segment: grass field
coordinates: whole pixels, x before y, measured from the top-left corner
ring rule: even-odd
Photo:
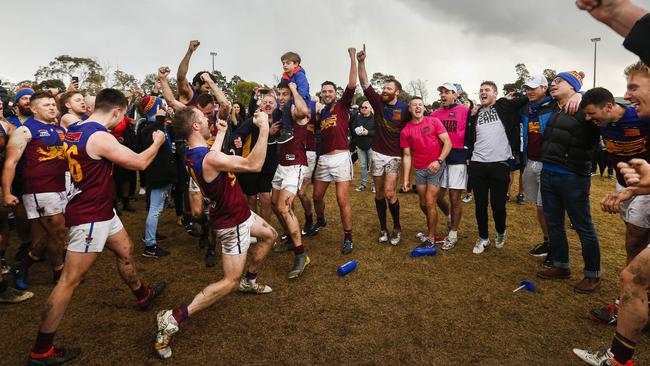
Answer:
[[[573,276],[567,281],[539,281],[534,277],[542,260],[528,256],[527,251],[541,240],[533,206],[508,203],[508,238],[504,249],[491,248],[478,257],[471,252],[477,233],[472,203],[466,204],[457,247],[434,257],[411,258],[408,251],[417,244],[414,235],[426,228],[415,194],[400,194],[404,242],[397,247],[377,244],[378,228],[372,192],[350,192],[353,205],[355,251],[346,257],[340,254],[342,231],[332,186],[327,195],[328,226],[316,236],[304,241],[313,263],[297,281],[285,278],[292,263],[292,254],[271,254],[259,279],[275,289],[271,294],[258,296],[233,294],[185,323],[172,343],[173,357],[165,362],[157,359],[153,351],[156,311],[188,301],[207,284],[222,277],[221,267],[206,269],[196,241],[175,224],[174,209],[165,211],[158,230],[171,238],[162,244],[172,255],[158,260],[140,257],[145,212],[143,199],[136,203],[138,211],[121,217],[135,244],[138,268],[148,283],[166,280],[168,288],[149,313],[138,312],[130,291],[120,282],[111,253],[104,253],[79,288],[57,334],[57,344],[82,347],[82,356],[71,365],[303,365],[315,364],[374,365],[578,365],[571,355],[571,347],[595,349],[608,346],[615,328],[594,323],[588,316],[589,309],[612,301],[617,295],[617,275],[625,263],[624,228],[619,216],[602,214],[597,203],[614,185],[614,181],[592,178],[592,212],[602,248],[603,287],[597,294],[583,295],[573,292],[573,285],[582,278],[582,263],[577,236],[569,230]],[[0,307],[2,338],[0,342],[0,365],[22,365],[37,331],[39,315],[51,288],[49,266],[38,263],[30,273],[35,297],[25,304]],[[636,350],[637,365],[650,364],[650,348],[645,337]],[[353,258],[359,262],[358,270],[340,279],[335,268]],[[522,279],[534,279],[538,286],[537,293],[512,292]],[[13,256],[15,244],[7,254]],[[490,223],[491,238],[495,231]]]

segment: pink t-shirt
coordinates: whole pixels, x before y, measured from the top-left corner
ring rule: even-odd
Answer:
[[[446,129],[438,118],[430,117],[424,117],[420,123],[409,122],[402,130],[400,134],[400,148],[410,148],[413,164],[416,169],[425,169],[433,162],[439,159],[442,147],[439,135],[447,133]]]
[[[445,127],[452,143],[452,148],[460,149],[464,148],[464,141],[466,125],[468,113],[468,108],[462,105],[457,105],[451,108],[441,108],[437,109],[431,113],[431,117],[435,117],[439,119]]]

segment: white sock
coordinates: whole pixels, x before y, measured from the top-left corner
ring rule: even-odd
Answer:
[[[448,234],[448,237],[451,239],[457,239],[457,231],[451,230],[450,230]]]

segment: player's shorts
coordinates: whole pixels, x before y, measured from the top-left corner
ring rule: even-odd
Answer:
[[[250,247],[251,229],[254,222],[257,218],[257,215],[251,211],[251,216],[244,222],[234,227],[219,229],[216,230],[216,235],[222,246],[222,253],[225,255],[234,255],[245,254]]]
[[[543,162],[528,159],[522,176],[523,186],[527,202],[535,202],[537,206],[542,206],[542,200],[540,179],[543,166]]]
[[[415,185],[432,185],[440,188],[445,168],[445,164],[435,173],[428,169],[415,169]]]
[[[467,168],[467,164],[454,164],[450,165],[446,165],[446,167],[444,170],[441,183],[441,188],[455,189],[459,190],[466,189],[468,177]]]
[[[65,182],[66,192],[65,190],[66,196],[67,198],[71,198],[72,195],[74,191],[74,185],[72,181],[71,176],[69,171],[66,171],[65,174]]]
[[[353,177],[353,166],[350,153],[348,150],[340,153],[329,155],[321,155],[318,160],[314,179],[323,182],[340,182],[351,181]]]
[[[190,177],[189,182],[188,188],[188,192],[200,192],[200,189],[198,185],[194,180],[192,177]]]
[[[123,229],[123,224],[116,213],[112,218],[108,220],[77,225],[70,227],[69,232],[69,238],[68,251],[85,253],[90,252],[97,253],[102,252],[109,237],[116,234]]]
[[[272,188],[278,190],[286,190],[296,196],[297,192],[302,184],[303,178],[303,173],[308,167],[301,165],[292,165],[288,166],[278,165],[276,172],[272,181]]]
[[[621,217],[624,222],[646,229],[650,228],[650,195],[638,195],[629,200],[621,202],[619,208]],[[617,191],[621,191],[623,187],[617,183],[616,188]]]
[[[65,207],[67,204],[67,199],[66,192],[53,192],[35,193],[23,194],[22,198],[26,211],[28,219],[35,219],[41,217],[51,216],[64,213]]]
[[[370,171],[373,176],[381,176],[385,174],[392,173],[399,174],[401,169],[401,164],[402,160],[401,157],[390,156],[386,155],[373,151],[371,153],[371,167]]]
[[[314,151],[306,151],[307,158],[308,164],[303,174],[304,179],[311,181],[311,179],[315,169],[317,160],[317,153]]]

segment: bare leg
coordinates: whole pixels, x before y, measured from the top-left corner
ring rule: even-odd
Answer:
[[[336,182],[336,194],[337,200],[339,207],[341,218],[342,225],[344,230],[352,230],[352,210],[350,205],[348,192],[350,184],[350,181],[346,181],[342,182]]]
[[[451,210],[451,226],[449,230],[458,231],[462,216],[462,195],[463,189],[449,189],[449,194]]]
[[[123,227],[119,232],[109,237],[105,246],[114,253],[116,257],[117,270],[126,285],[132,290],[137,290],[142,284],[137,273],[134,260],[132,256],[133,246],[128,234]]]
[[[317,180],[314,181],[313,195],[313,199],[317,218],[325,218],[325,209],[324,196],[330,183]]]

